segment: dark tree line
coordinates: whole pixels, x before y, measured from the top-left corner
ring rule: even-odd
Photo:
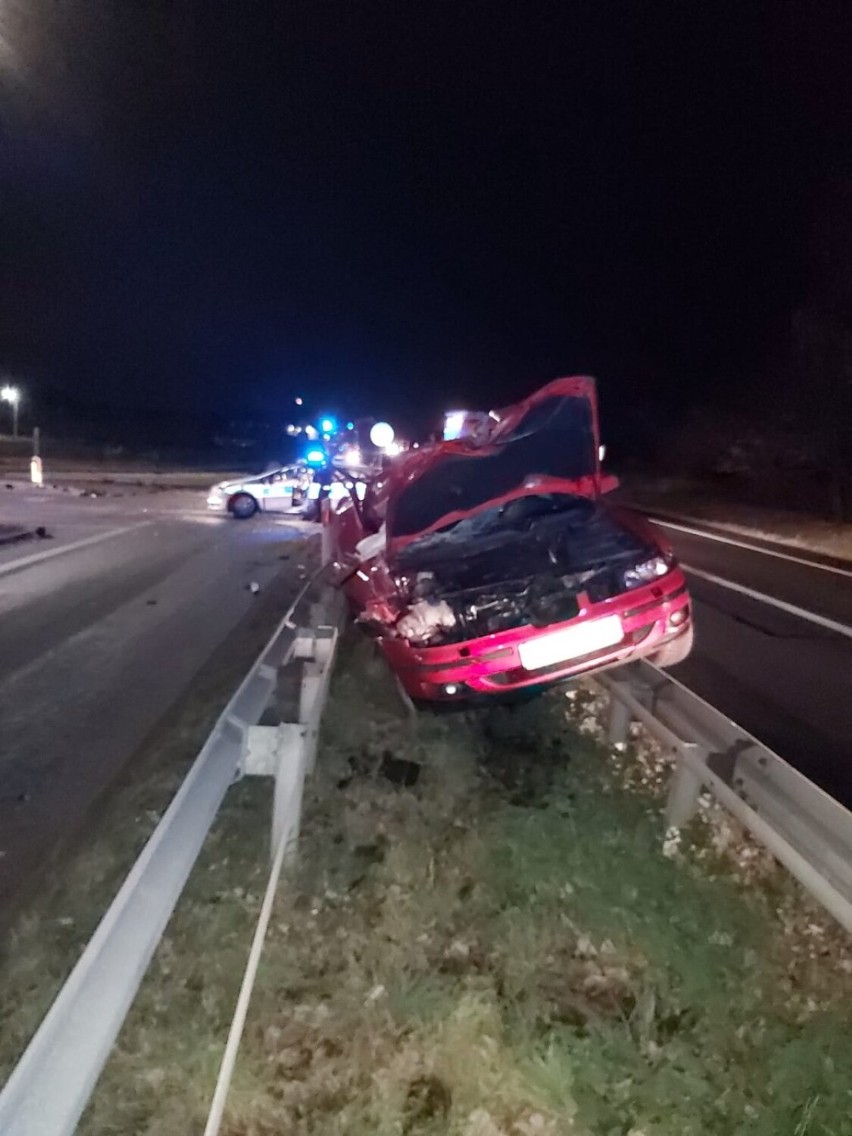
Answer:
[[[779,328],[762,374],[749,373],[736,386],[742,397],[696,405],[677,430],[668,462],[671,472],[686,472],[724,484],[729,494],[756,504],[799,509],[841,521],[852,521],[852,178],[836,178],[815,198],[804,242],[799,293],[788,313],[786,330]]]

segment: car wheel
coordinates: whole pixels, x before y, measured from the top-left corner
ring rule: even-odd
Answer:
[[[684,661],[692,650],[694,642],[694,629],[691,623],[683,634],[662,646],[660,650],[650,656],[648,661],[660,668],[666,668],[674,666]]]
[[[238,493],[232,499],[229,506],[230,511],[235,518],[240,519],[247,519],[253,516],[257,512],[258,506],[256,501],[249,493]]]

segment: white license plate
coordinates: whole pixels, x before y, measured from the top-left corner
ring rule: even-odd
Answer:
[[[518,645],[518,652],[522,664],[526,670],[536,670],[559,662],[581,657],[619,643],[623,637],[622,625],[619,616],[609,616],[545,635]]]

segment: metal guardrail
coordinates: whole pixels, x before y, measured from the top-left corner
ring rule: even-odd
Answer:
[[[72,1136],[230,784],[245,772],[275,776],[272,850],[291,844],[298,831],[304,775],[312,769],[318,729],[337,639],[336,627],[299,628],[292,619],[303,606],[315,576],[303,589],[264,650],[220,716],[181,787],[153,833],[0,1094],[0,1133],[4,1136]],[[257,726],[269,713],[283,668],[292,661],[304,668],[296,722]],[[276,735],[279,744],[264,747],[258,730]],[[308,618],[319,620],[322,613],[315,605]]]
[[[612,697],[608,739],[614,744],[626,742],[631,719],[639,719],[654,737],[677,755],[666,811],[667,827],[677,829],[686,824],[697,811],[700,792],[707,788],[796,878],[848,931],[852,931],[852,813],[734,722],[668,674],[645,662],[637,662],[596,677]]]

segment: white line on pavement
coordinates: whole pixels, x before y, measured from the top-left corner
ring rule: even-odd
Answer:
[[[688,525],[659,518],[649,513],[648,517],[653,523],[662,527],[671,528],[685,533],[728,544],[784,560],[790,561],[804,567],[817,569],[852,578],[852,570],[824,564],[808,559],[803,555],[795,555],[748,543],[747,541],[730,536],[695,528]]]
[[[817,624],[852,639],[852,627],[835,621],[779,599],[718,576],[693,567],[681,562],[681,567],[687,572],[692,575],[742,594],[760,602],[771,605],[787,613]]]
[[[139,523],[109,530],[68,544],[62,545],[9,562],[0,564],[0,576],[8,574],[40,562],[137,530],[150,525],[152,521],[144,521]]]

